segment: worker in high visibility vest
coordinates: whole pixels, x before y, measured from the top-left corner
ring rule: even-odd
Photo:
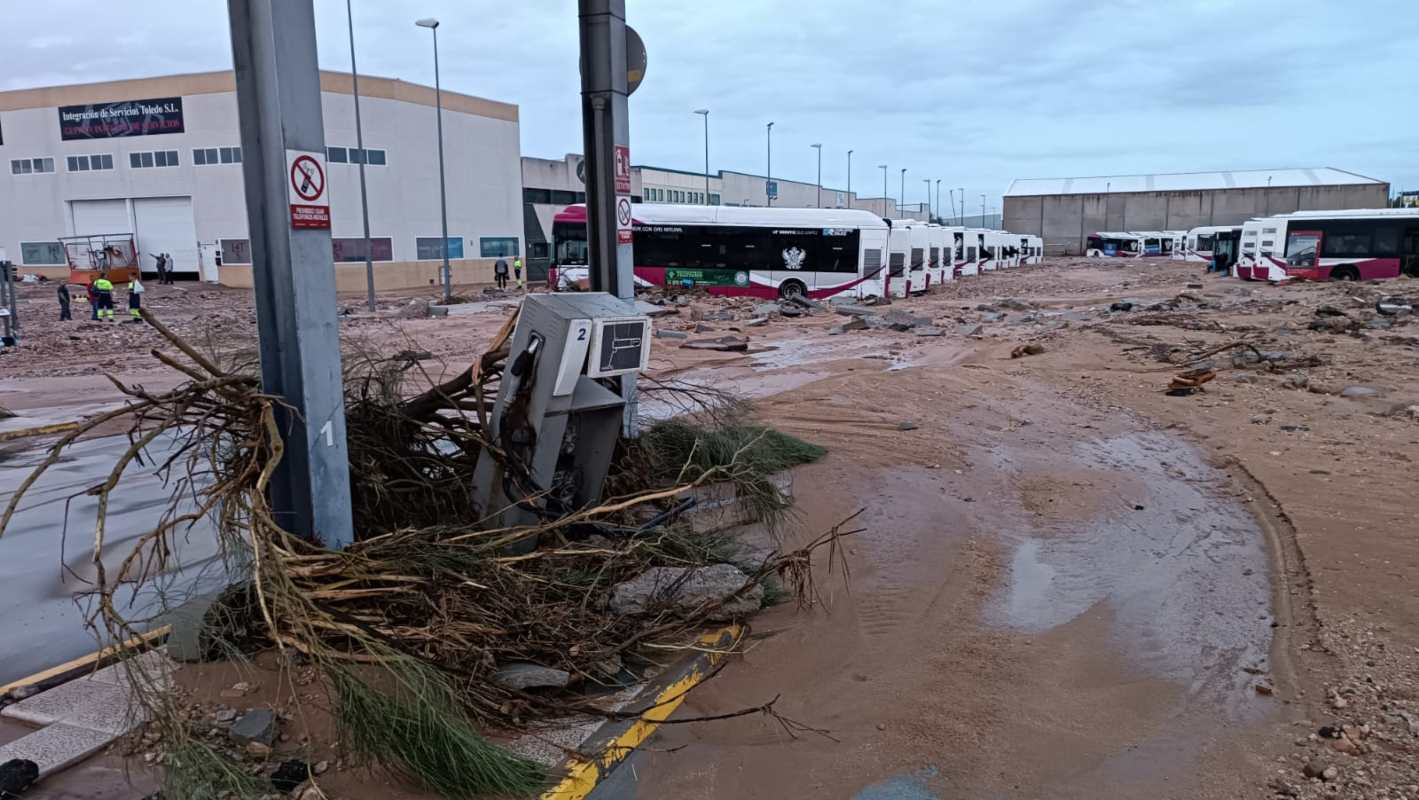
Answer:
[[[142,322],[141,305],[142,294],[145,290],[136,271],[128,284],[128,306],[130,314],[130,321],[136,323]]]
[[[514,256],[513,269],[516,282],[518,289],[520,290],[524,287],[523,274],[523,263],[520,256]]]
[[[97,298],[97,317],[101,320],[113,321],[113,284],[108,278],[108,274],[104,271],[93,283]]]

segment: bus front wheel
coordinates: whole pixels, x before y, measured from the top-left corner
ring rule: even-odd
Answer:
[[[807,288],[801,281],[795,280],[788,280],[781,284],[779,290],[779,295],[780,299],[797,299],[806,298],[807,294]]]
[[[1331,280],[1340,281],[1357,281],[1361,278],[1358,271],[1354,266],[1348,265],[1341,265],[1332,269],[1330,274]]]

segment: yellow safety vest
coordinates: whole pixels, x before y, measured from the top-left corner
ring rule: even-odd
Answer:
[[[100,278],[93,282],[95,289],[99,291],[113,291],[113,285],[111,281],[105,278]]]

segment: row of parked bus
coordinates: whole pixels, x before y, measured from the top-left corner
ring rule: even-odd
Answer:
[[[632,231],[636,285],[701,287],[715,294],[778,298],[799,296],[817,299],[846,293],[855,297],[901,297],[925,293],[944,283],[981,272],[1041,262],[1044,244],[1039,237],[1013,234],[1004,231],[937,224],[908,219],[886,220],[865,210],[635,204]],[[549,286],[559,289],[574,289],[586,283],[588,254],[585,205],[567,206],[553,218],[553,260],[548,277]]]
[[[1419,209],[1366,209],[1301,211],[1252,219],[1237,225],[1196,227],[1188,231],[1130,232],[1102,232],[1088,236],[1086,254],[1095,257],[1166,257],[1204,263],[1245,280],[1365,280],[1395,278],[1402,274],[1419,277]]]

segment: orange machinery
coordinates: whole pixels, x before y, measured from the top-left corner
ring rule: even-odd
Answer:
[[[59,237],[65,253],[70,283],[87,286],[105,272],[114,284],[125,283],[136,277],[140,277],[141,268],[132,233],[117,234],[102,234]]]

